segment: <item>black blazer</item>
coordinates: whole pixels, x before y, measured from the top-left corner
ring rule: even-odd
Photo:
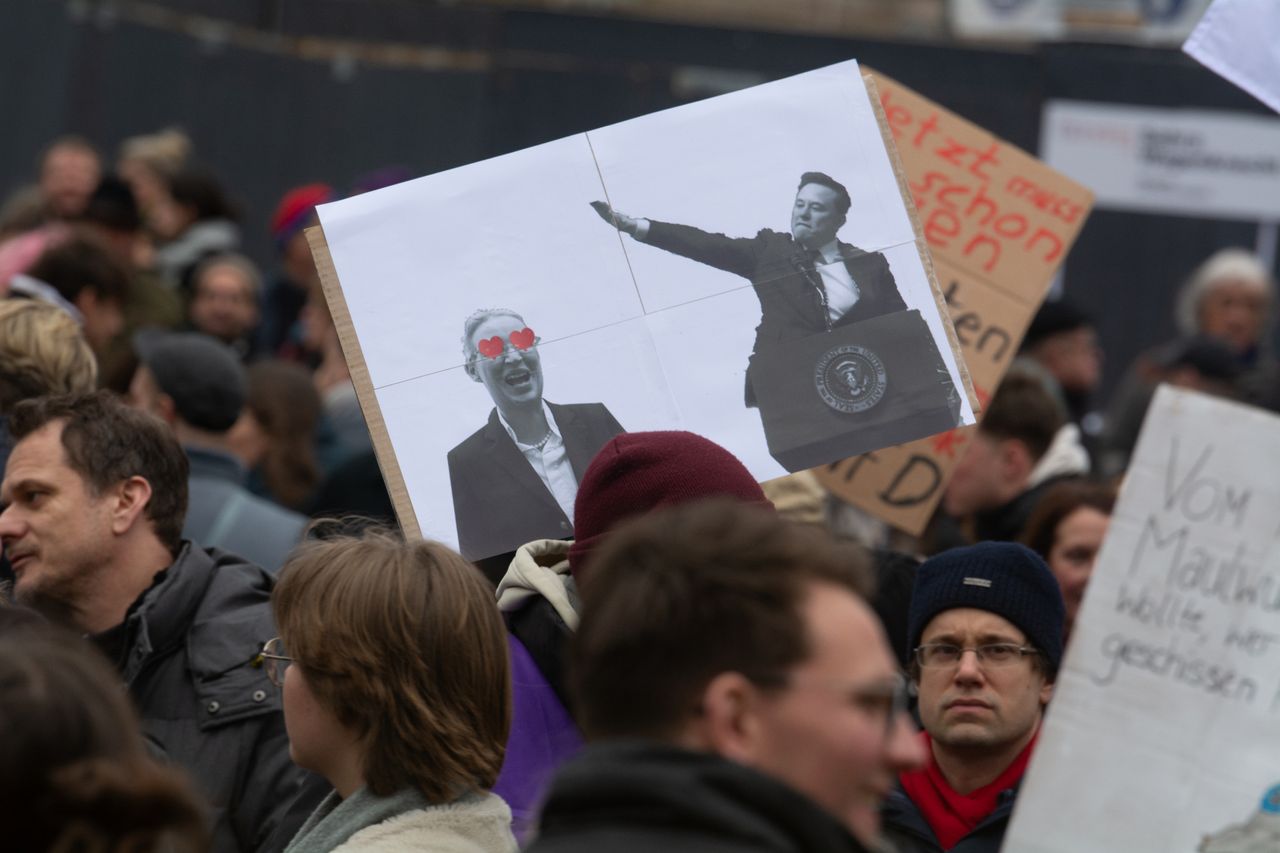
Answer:
[[[496,407],[483,427],[447,453],[460,551],[469,561],[511,551],[528,542],[543,538],[567,538],[573,535],[571,522],[500,423]],[[579,483],[594,456],[611,438],[625,431],[602,403],[560,405],[548,403],[560,432],[575,479]]]
[[[827,315],[820,276],[814,270],[805,268],[805,252],[791,235],[763,229],[753,238],[733,238],[687,226],[651,221],[645,243],[749,279],[760,302],[762,314],[753,347],[753,356],[775,344],[829,331],[834,326],[842,326],[906,309],[885,256],[880,252],[869,253],[842,241],[837,243],[846,268],[861,295],[854,307],[831,324]],[[750,360],[746,378],[746,404],[755,405]]]

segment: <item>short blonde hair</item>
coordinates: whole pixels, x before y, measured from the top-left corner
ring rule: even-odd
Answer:
[[[300,666],[317,701],[363,739],[365,783],[375,795],[386,796],[408,787],[418,788],[432,804],[451,801],[464,793],[491,789],[502,765],[511,716],[511,689],[506,632],[489,583],[476,567],[439,542],[407,542],[389,533],[374,531],[362,535],[309,542],[299,547],[283,568],[272,601],[279,632],[294,665]]]
[[[132,160],[141,162],[160,176],[171,176],[177,173],[190,159],[192,144],[190,137],[179,128],[167,128],[153,133],[130,137],[122,143],[119,153],[119,160]]]
[[[38,300],[12,298],[0,301],[0,412],[5,412],[22,399],[53,394],[86,393],[96,388],[97,362],[77,323],[61,308]]]

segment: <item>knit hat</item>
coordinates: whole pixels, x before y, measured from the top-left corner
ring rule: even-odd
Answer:
[[[1059,300],[1045,302],[1034,317],[1023,338],[1022,349],[1028,349],[1050,337],[1094,325],[1092,317],[1072,302],[1064,298]]]
[[[160,391],[172,399],[178,416],[192,427],[220,434],[230,429],[239,417],[246,398],[247,386],[244,368],[234,352],[229,347],[206,335],[192,332],[175,333],[156,329],[145,329],[134,335],[134,346],[140,360],[150,370]]]
[[[575,503],[575,540],[568,555],[571,570],[576,576],[607,532],[622,522],[661,507],[677,505],[715,496],[731,496],[746,502],[772,507],[757,481],[739,460],[724,448],[699,435],[684,431],[651,431],[620,434],[608,442],[596,455],[581,480]]]
[[[1058,670],[1063,653],[1064,605],[1059,586],[1044,560],[1024,545],[1007,542],[983,542],[975,545],[948,550],[927,560],[919,566],[910,605],[908,624],[909,649],[916,648],[927,625],[938,613],[955,608],[975,608],[1001,616],[1025,633],[1029,642],[1044,654],[1052,673]]]
[[[316,206],[331,201],[334,194],[331,187],[322,183],[313,183],[290,190],[279,203],[271,219],[270,231],[278,249],[283,249],[295,235],[306,226]]]
[[[1156,355],[1155,362],[1167,371],[1185,367],[1191,368],[1207,379],[1228,383],[1236,381],[1243,371],[1241,360],[1223,340],[1205,335],[1196,335],[1190,337],[1178,339],[1162,348]]]
[[[139,209],[130,185],[114,175],[104,176],[89,198],[82,219],[87,222],[99,225],[115,231],[135,232],[141,229],[143,223]]]

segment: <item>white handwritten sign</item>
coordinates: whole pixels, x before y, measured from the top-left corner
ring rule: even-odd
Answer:
[[[1083,850],[1152,853],[1276,850],[1251,844],[1253,833],[1275,841],[1275,810],[1268,811],[1266,796],[1280,781],[1280,482],[1274,467],[1280,456],[1280,417],[1203,395],[1161,387],[1150,410],[1058,680],[1054,697],[1006,839],[1005,853],[1063,853]]]

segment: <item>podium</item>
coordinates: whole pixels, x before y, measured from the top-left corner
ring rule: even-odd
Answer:
[[[892,313],[771,347],[755,354],[752,369],[753,384],[770,454],[784,468],[793,473],[943,432],[959,425],[960,390],[955,388],[928,326],[917,309]]]

